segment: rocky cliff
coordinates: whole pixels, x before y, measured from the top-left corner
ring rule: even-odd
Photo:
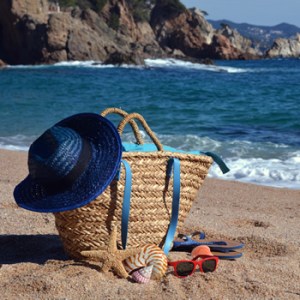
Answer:
[[[0,58],[0,69],[6,67],[6,65]]]
[[[53,11],[47,0],[0,0],[0,59],[9,64],[29,64],[52,63],[60,61],[77,60],[93,60],[108,63],[119,63],[142,64],[145,58],[154,57],[175,57],[201,59],[251,59],[257,57],[257,53],[248,45],[247,41],[236,33],[221,31],[215,31],[212,27],[204,18],[200,11],[194,10],[183,10],[170,13],[169,8],[163,5],[164,1],[157,1],[151,12],[151,17],[149,21],[135,21],[127,1],[108,0],[101,12],[97,13],[90,9],[81,10],[78,7],[64,11]]]
[[[289,58],[292,57],[300,57],[300,34],[297,34],[295,38],[287,39],[282,38],[276,39],[272,47],[266,52],[266,56],[270,58],[279,57]]]
[[[243,36],[235,29],[227,25],[224,25],[223,27],[216,31],[219,35],[224,36],[229,40],[232,46],[240,51],[241,55],[245,55],[243,56],[249,55],[249,59],[252,56],[254,56],[262,53],[253,48],[251,40]]]
[[[246,23],[236,23],[228,20],[222,19],[224,20],[207,20],[212,24],[214,28],[219,29],[225,26],[229,27],[238,31],[242,36],[248,38],[252,43],[252,47],[259,49],[261,53],[265,53],[269,49],[271,48],[275,40],[279,38],[291,39],[293,37],[298,33],[300,33],[300,28],[294,25],[286,23],[281,23],[274,26],[266,26],[254,25]]]

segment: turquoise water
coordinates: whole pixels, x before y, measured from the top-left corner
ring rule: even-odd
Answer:
[[[164,144],[186,150],[213,151],[222,156],[232,170],[226,175],[222,175],[215,166],[210,170],[209,176],[281,187],[300,188],[300,123],[299,119],[300,97],[300,59],[288,60],[230,61],[219,61],[214,67],[174,60],[146,60],[146,67],[124,67],[104,66],[90,62],[63,63],[52,66],[22,66],[10,67],[0,71],[0,147],[15,150],[27,150],[32,141],[48,128],[61,119],[77,112],[100,112],[107,107],[120,107],[129,112],[135,111],[141,113]],[[133,141],[132,135],[128,131],[123,138],[127,141]],[[112,118],[115,123],[120,119]]]

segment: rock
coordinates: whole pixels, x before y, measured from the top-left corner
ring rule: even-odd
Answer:
[[[49,17],[48,22],[48,26],[47,37],[49,52],[51,52],[51,50],[57,51],[58,50],[62,50],[66,48],[67,42],[69,36],[69,32],[73,24],[72,23],[72,18],[70,15],[66,14],[51,14]]]
[[[204,58],[206,59],[201,59],[201,63],[207,65],[215,65],[214,61],[213,60],[209,58]]]
[[[0,69],[6,67],[6,63],[0,59]]]
[[[207,55],[209,57],[213,57],[217,59],[223,59],[227,60],[232,59],[238,59],[241,54],[241,52],[231,44],[229,39],[226,37],[220,34],[214,36],[211,44],[206,47]],[[211,56],[208,55],[210,54]]]
[[[21,0],[11,0],[11,10],[14,14],[21,15],[26,15],[24,14],[31,15],[36,15],[40,16],[45,15],[49,12],[48,11],[49,4],[47,0],[25,0],[27,1]],[[6,1],[2,1],[0,2],[4,2]]]
[[[262,54],[256,50],[253,46],[251,40],[244,37],[235,29],[233,29],[229,26],[228,25],[224,25],[222,29],[218,29],[216,33],[226,37],[230,42],[232,45],[234,47],[240,51],[242,56],[246,56],[254,58],[258,58],[256,57]]]
[[[187,10],[180,14],[172,18],[165,19],[164,14],[160,11],[158,6],[158,8],[154,9],[151,16],[151,20],[150,24],[156,36],[156,38],[160,46],[164,49],[169,49],[173,52],[176,50],[180,50],[184,55],[194,57],[201,56],[200,52],[203,47],[208,41],[208,36],[204,33],[202,29],[210,26],[206,21],[197,15],[193,15],[192,13]]]
[[[117,37],[118,44],[122,43],[122,44],[118,51],[121,52],[125,50],[125,53],[133,50],[139,53],[137,55],[144,58],[155,57],[159,57],[163,56],[164,52],[159,45],[156,39],[156,37],[149,23],[145,21],[135,22],[132,13],[129,9],[126,1],[110,0],[104,7],[101,12],[100,15],[107,24],[111,24],[111,19],[114,14],[118,16],[118,28],[116,33],[114,30],[114,34],[118,36]],[[132,49],[133,44],[139,46],[136,46]],[[124,49],[125,46],[127,49]]]
[[[186,57],[182,51],[178,49],[175,49],[171,50],[171,48],[169,53],[171,53],[173,57],[175,57],[179,59],[182,59]]]
[[[31,15],[26,14],[18,16],[13,13],[13,8],[8,6],[8,1],[0,1],[0,28],[2,28],[0,36],[0,51],[2,58],[9,64],[32,64],[39,63],[42,58],[42,50],[45,46],[45,39],[46,25],[43,21],[43,14],[40,15],[36,18]],[[11,4],[14,4],[13,0]]]
[[[231,31],[227,28],[221,32],[215,32],[212,26],[206,21],[202,12],[196,9],[187,10],[171,18],[163,18],[164,14],[160,11],[159,6],[153,10],[150,23],[156,35],[157,40],[162,48],[170,53],[176,53],[176,51],[180,51],[186,56],[198,59],[249,59],[258,58],[258,53],[250,46],[251,42],[240,35],[236,32]]]
[[[95,13],[89,10],[84,12],[79,12],[77,8],[75,12],[59,14],[60,13],[53,14],[49,16],[47,36],[48,44],[48,49],[47,47],[48,54],[45,58],[45,62],[54,62],[58,59],[71,60],[92,60],[101,61],[107,59],[107,52],[105,47],[115,49],[117,46],[113,43],[112,38],[108,38],[106,33],[108,28],[107,24],[104,30],[99,29],[100,20],[99,16]],[[94,26],[92,25],[97,23],[98,27]]]
[[[206,38],[205,42],[208,44],[210,44],[212,40],[214,34],[214,30],[211,24],[206,21],[202,11],[196,8],[191,8],[190,11],[192,15],[192,20],[195,20],[191,23],[189,24],[193,25],[192,24],[197,27],[198,25]]]
[[[75,60],[93,60],[99,62],[122,64],[143,64],[145,58],[159,58],[170,57],[182,59],[248,59],[254,56],[247,41],[236,33],[227,29],[217,33],[205,19],[202,12],[196,9],[188,10],[179,2],[156,1],[156,5],[152,10],[150,22],[144,21],[135,21],[128,1],[108,0],[99,14],[90,9],[70,8],[63,11],[51,9],[47,0],[12,0],[8,1],[0,1],[0,51],[1,57],[7,64],[36,64]]]
[[[118,51],[115,52],[110,54],[108,58],[105,60],[104,64],[123,65],[123,64],[132,65],[143,65],[144,63],[143,59],[136,55],[132,52],[128,54],[118,52]]]
[[[287,58],[290,57],[300,57],[300,34],[297,34],[295,38],[291,39],[286,39],[282,38],[276,39],[273,45],[266,53],[266,57],[270,58],[281,57]]]
[[[258,57],[258,56],[243,51],[233,46],[233,45],[230,41],[226,36],[220,34],[216,34],[213,38],[213,39],[211,44],[206,46],[205,50],[206,52],[206,56],[210,58],[227,60],[248,59],[254,59]]]

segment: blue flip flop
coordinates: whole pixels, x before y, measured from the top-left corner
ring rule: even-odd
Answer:
[[[243,253],[241,252],[236,251],[224,252],[220,252],[212,251],[213,256],[216,256],[220,259],[228,260],[232,260],[242,257]]]
[[[190,252],[191,250],[197,246],[204,245],[208,246],[211,250],[212,251],[222,252],[226,253],[232,251],[243,248],[245,244],[234,241],[232,241],[225,239],[220,240],[208,239],[205,238],[205,234],[202,232],[195,232],[190,235],[179,234],[178,239],[174,240],[172,250],[175,251],[186,251]]]
[[[227,252],[223,252],[211,251],[212,255],[202,255],[196,256],[196,258],[199,257],[204,258],[214,256],[218,257],[219,259],[226,260],[234,260],[239,258],[242,257],[243,253],[242,252],[234,251]]]

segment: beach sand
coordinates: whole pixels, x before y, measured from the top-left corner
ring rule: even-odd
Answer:
[[[15,185],[28,175],[27,164],[27,152],[22,152],[0,150],[0,299],[176,299],[300,299],[300,190],[280,189],[213,179],[206,179],[185,223],[185,234],[197,230],[204,231],[209,238],[228,238],[246,243],[242,258],[232,261],[221,260],[215,273],[197,273],[185,279],[181,279],[169,274],[159,282],[153,281],[146,285],[138,284],[117,277],[111,273],[105,274],[99,272],[99,267],[90,267],[79,262],[69,259],[64,252],[55,227],[53,215],[31,212],[18,207],[15,203],[12,193]]]

